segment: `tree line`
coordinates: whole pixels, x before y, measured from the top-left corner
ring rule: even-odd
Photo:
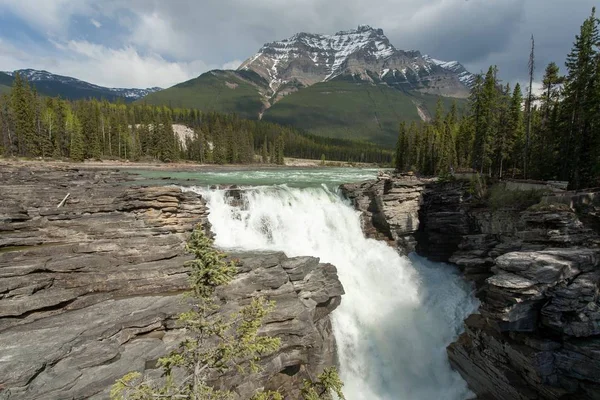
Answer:
[[[11,92],[0,97],[0,155],[9,156],[55,158],[69,158],[76,161],[95,159],[159,160],[169,162],[180,160],[219,164],[260,162],[279,164],[284,164],[284,156],[288,157],[388,164],[392,162],[393,152],[368,143],[320,137],[306,134],[293,128],[267,122],[241,119],[237,116],[197,110],[138,104],[112,103],[105,100],[94,99],[74,101],[40,96],[32,85],[16,73]],[[180,124],[190,128],[185,134],[178,133]]]
[[[468,169],[497,178],[510,177],[532,179],[569,181],[573,189],[600,186],[600,50],[599,21],[593,9],[590,17],[585,20],[566,61],[566,75],[562,75],[556,63],[550,63],[544,70],[541,94],[535,97],[530,84],[525,97],[519,83],[513,87],[500,81],[497,67],[491,66],[485,75],[477,75],[469,99],[467,109],[460,114],[455,106],[446,114],[439,103],[434,117],[428,124],[401,124],[395,155],[395,165],[398,170],[414,170],[427,175],[441,175],[460,169]],[[533,38],[529,67],[532,81],[534,71]]]

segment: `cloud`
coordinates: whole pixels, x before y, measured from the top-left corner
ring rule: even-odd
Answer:
[[[133,30],[129,39],[132,44],[163,54],[181,59],[187,59],[194,58],[193,43],[193,35],[188,35],[184,32],[178,29],[175,25],[178,21],[165,18],[157,12],[153,12],[149,14],[140,14],[139,19]]]
[[[166,60],[157,53],[140,54],[134,46],[126,46],[117,50],[85,41],[68,41],[67,47],[73,55],[70,59],[58,60],[60,70],[84,80],[107,86],[126,87],[146,87],[155,86],[168,87],[187,80],[198,75],[198,71],[205,71],[211,68],[202,61],[182,62],[175,62]]]
[[[51,43],[59,53],[54,55],[39,56],[18,48],[0,39],[0,65],[7,66],[7,70],[26,68],[44,69],[56,73],[73,77],[100,85],[112,87],[150,87],[154,86],[167,87],[190,79],[198,75],[198,71],[205,71],[215,67],[207,65],[201,61],[195,61],[186,63],[169,61],[157,54],[141,54],[132,46],[115,49],[85,41],[72,40],[66,43],[56,42]]]
[[[49,35],[62,34],[68,30],[70,17],[77,14],[85,15],[92,13],[93,9],[91,5],[92,0],[45,0],[41,1],[37,0],[0,0],[0,10],[3,8],[9,10],[24,21],[31,27]]]
[[[56,54],[55,66],[78,72],[77,76],[88,75],[87,67],[95,71],[93,76],[116,85],[132,78],[130,86],[156,79],[155,84],[164,85],[175,81],[150,70],[155,67],[160,71],[170,71],[174,77],[195,76],[211,68],[235,67],[238,62],[251,56],[265,43],[288,37],[298,32],[332,33],[365,24],[382,28],[396,47],[402,49],[417,49],[436,58],[461,61],[473,72],[485,71],[490,64],[498,65],[502,79],[514,82],[526,80],[529,38],[533,32],[537,40],[536,58],[538,75],[542,75],[545,64],[553,60],[562,65],[581,23],[589,14],[595,0],[578,0],[572,3],[561,0],[403,0],[381,0],[375,3],[361,0],[204,0],[200,2],[191,0],[104,0],[101,5],[91,0],[0,0],[0,12],[7,9],[46,38],[62,43],[83,43],[100,45],[102,56],[115,61],[119,69],[113,68],[99,56],[84,55],[70,46],[66,51],[52,47],[67,59],[62,62]],[[76,23],[78,17],[86,17],[86,21],[102,21],[102,35],[90,33]],[[48,42],[29,47],[34,52],[33,62],[51,56],[42,48]],[[90,59],[113,72],[99,71]],[[138,72],[139,76],[130,73],[127,69]],[[93,31],[95,25],[85,24]]]
[[[222,65],[221,69],[230,70],[228,69],[234,70],[238,68],[242,63],[244,61],[237,59],[239,60],[235,60],[227,62]]]
[[[103,27],[102,26],[102,24],[98,21],[92,18],[91,20],[90,18],[90,23],[96,27],[97,28]]]

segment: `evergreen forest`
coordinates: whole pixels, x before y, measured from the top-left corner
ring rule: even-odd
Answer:
[[[292,128],[268,122],[242,119],[237,116],[212,112],[206,113],[193,109],[184,109],[153,105],[116,103],[95,99],[72,101],[38,95],[34,86],[16,74],[10,93],[0,96],[0,153],[5,156],[55,158],[68,158],[74,161],[82,161],[86,159],[149,160],[159,160],[164,162],[185,161],[222,164],[241,163],[263,163],[284,164],[284,156],[308,159],[391,164],[394,151],[363,142],[314,136]],[[178,125],[190,127],[192,134],[178,135],[174,128]]]
[[[599,21],[593,9],[590,17],[585,20],[567,58],[564,76],[556,63],[550,63],[544,70],[541,93],[534,95],[530,85],[525,90],[518,84],[512,86],[499,80],[498,69],[492,65],[486,73],[478,75],[472,88],[466,112],[458,113],[455,106],[446,114],[439,102],[434,118],[427,124],[401,124],[395,155],[396,170],[415,170],[425,175],[442,175],[465,169],[498,178],[515,178],[568,181],[571,188],[576,189],[600,186],[600,48]],[[533,37],[529,62],[530,82],[533,82],[535,67],[534,44]]]

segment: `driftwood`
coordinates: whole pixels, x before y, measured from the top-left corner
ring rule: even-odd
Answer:
[[[67,194],[62,201],[58,204],[57,208],[59,208],[63,206],[66,202],[70,195],[70,193],[67,193]]]

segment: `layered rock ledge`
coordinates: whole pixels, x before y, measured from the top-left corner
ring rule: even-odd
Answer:
[[[394,229],[415,239],[417,252],[433,260],[454,263],[460,267],[466,278],[475,282],[481,302],[479,313],[471,315],[465,322],[465,332],[448,349],[450,363],[465,379],[471,388],[480,398],[504,400],[577,399],[583,400],[600,399],[600,240],[598,234],[599,193],[560,193],[547,196],[537,205],[524,210],[511,208],[509,203],[493,210],[473,197],[466,182],[427,182],[397,174],[357,185],[345,185],[345,193],[363,213],[365,231],[372,237],[392,238],[404,253],[414,248],[410,241],[397,240],[393,233]],[[409,185],[419,196],[389,200],[390,188],[403,188]]]
[[[353,202],[356,209],[360,211],[364,231],[367,237],[386,241],[405,253],[414,251],[416,244],[415,235],[419,227],[419,210],[423,199],[424,182],[410,174],[398,175],[394,177],[383,173],[376,180],[350,184],[345,184],[340,187],[342,194]]]
[[[197,224],[207,225],[207,208],[200,196],[174,187],[133,187],[131,177],[115,171],[81,170],[33,165],[28,167],[1,166],[0,178],[0,399],[68,399],[107,398],[109,388],[115,380],[131,370],[152,371],[157,360],[183,338],[173,318],[188,307],[182,295],[187,288],[187,272],[183,265],[189,257],[184,250],[185,240]],[[281,388],[291,393],[299,381],[333,363],[335,345],[328,314],[339,305],[343,290],[334,267],[311,257],[288,258],[282,253],[231,254],[239,263],[239,273],[234,281],[218,293],[225,303],[224,313],[249,303],[253,296],[261,295],[276,301],[276,310],[268,318],[263,332],[283,338],[279,352],[264,359],[262,372],[254,377],[225,376],[218,384],[235,390],[243,399],[258,387]],[[68,198],[61,207],[57,207],[68,194]]]

